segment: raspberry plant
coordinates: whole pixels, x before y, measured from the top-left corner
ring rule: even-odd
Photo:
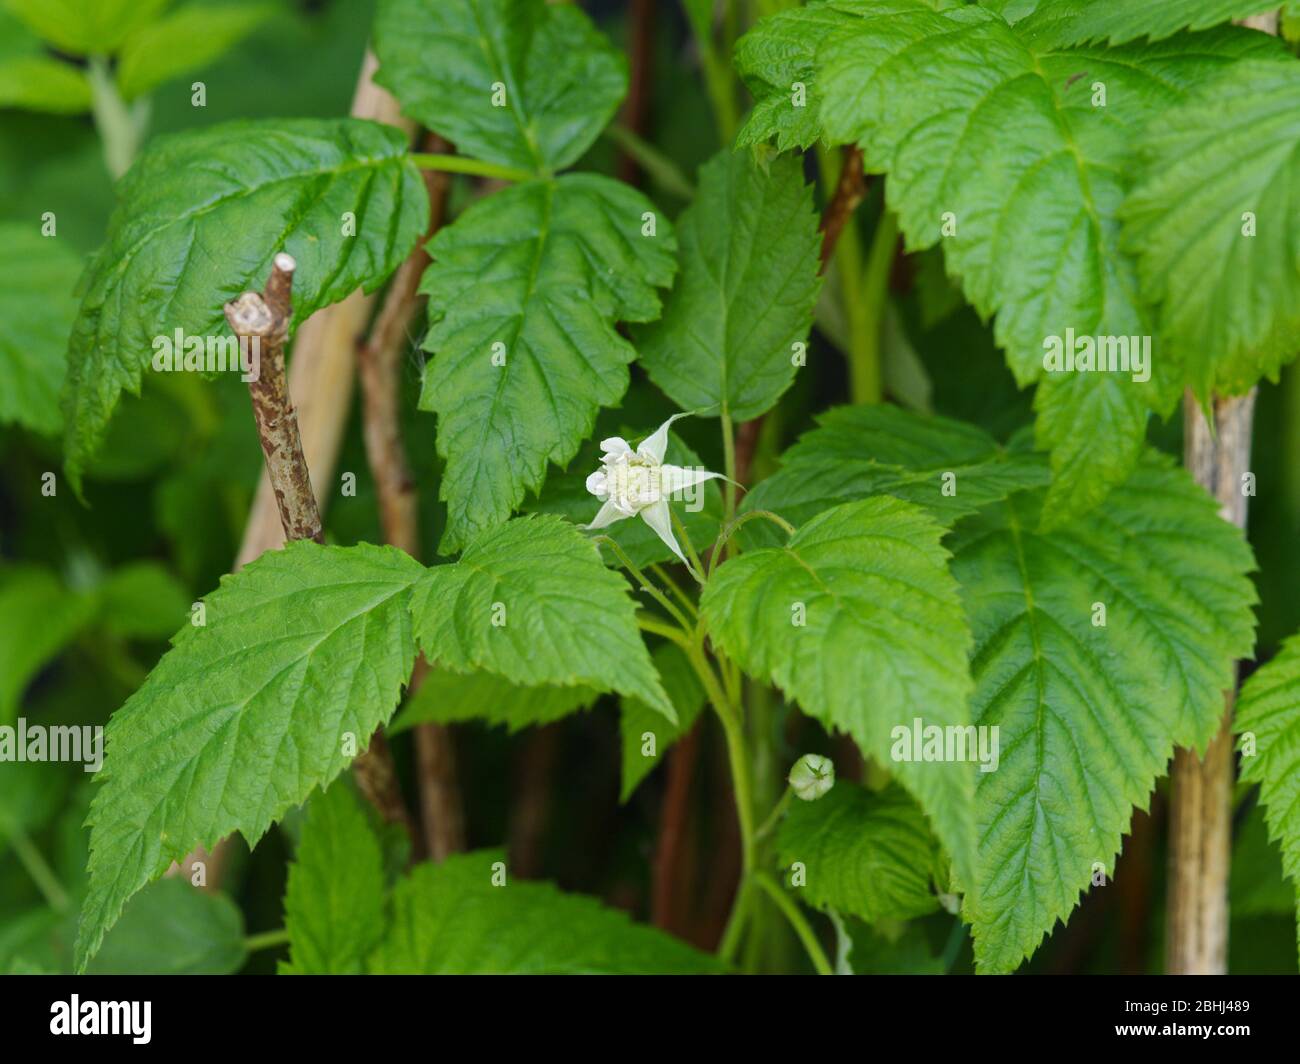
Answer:
[[[292,541],[198,591],[162,564],[9,568],[1,585],[0,722],[15,724],[32,676],[79,641],[94,644],[128,695],[111,717],[75,880],[64,886],[33,843],[57,810],[48,773],[1,763],[0,828],[45,895],[3,961],[27,968],[236,970],[256,948],[281,948],[284,973],[952,971],[1009,972],[1021,968],[1088,897],[1119,889],[1116,863],[1180,748],[1202,755],[1217,741],[1241,663],[1273,651],[1256,637],[1256,557],[1225,498],[1254,499],[1257,474],[1213,482],[1174,459],[1179,404],[1192,434],[1245,395],[1294,399],[1275,384],[1300,345],[1300,65],[1286,38],[1234,23],[1278,8],[1258,0],[988,0],[686,1],[664,24],[700,94],[678,103],[699,149],[642,137],[648,61],[629,57],[579,5],[527,0],[378,0],[371,30],[375,75],[422,135],[362,117],[241,118],[149,137],[139,99],[254,33],[263,14],[232,6],[208,52],[161,58],[168,4],[39,4],[8,2],[26,41],[10,102],[51,112],[94,109],[109,166],[125,163],[101,246],[86,260],[27,221],[5,223],[0,413],[26,456],[60,431],[72,522],[97,521],[120,431],[155,390],[221,428],[158,495],[172,542],[204,509],[252,432],[220,384],[158,379],[157,337],[255,335],[237,300],[266,315],[257,420],[274,500]],[[617,708],[622,803],[660,795],[659,816],[683,817],[652,770],[667,757],[688,773],[701,734],[719,736],[729,789],[710,820],[737,868],[716,867],[727,903],[715,927],[691,933],[515,873],[515,853],[477,824],[470,851],[408,860],[448,807],[402,805],[458,786],[420,753],[483,722],[515,732]],[[426,301],[413,390],[375,391],[363,350],[363,427],[384,530],[323,523],[318,508],[335,490],[310,474],[283,384],[282,344],[358,290],[400,295]],[[1292,918],[1300,876],[1300,644],[1293,639],[1245,682],[1231,725],[1241,742],[1238,850],[1243,883],[1277,882],[1267,905],[1233,878],[1233,901]],[[290,840],[281,931],[245,937],[240,908],[177,880],[237,834],[253,848],[278,824]],[[1280,624],[1269,581],[1288,588],[1289,551],[1273,549],[1263,587],[1272,641]],[[174,924],[198,943],[193,957],[159,959],[146,943]],[[491,804],[507,783],[461,764],[461,790]],[[1095,354],[1059,366],[1044,356],[1062,336],[1087,338]],[[1249,406],[1244,438],[1204,436],[1223,462],[1249,462]],[[381,441],[405,429],[416,474],[406,479]],[[178,630],[147,676],[128,650]],[[421,505],[385,493],[385,474],[414,481]],[[410,531],[418,508],[430,532],[427,566]],[[1207,893],[1229,891],[1209,867],[1192,869]]]

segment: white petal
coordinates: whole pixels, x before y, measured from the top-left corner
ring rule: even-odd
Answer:
[[[666,421],[652,434],[642,441],[638,448],[638,454],[643,458],[658,464],[663,462],[666,452],[669,428],[676,420],[690,415],[681,413],[672,416]]]
[[[671,527],[671,518],[668,503],[664,501],[660,501],[640,511],[640,515],[646,523],[674,553],[684,564],[690,565],[680,548]]]
[[[586,490],[591,494],[602,500],[606,498],[608,493],[606,472],[602,469],[590,474],[586,481]]]
[[[611,500],[604,503],[591,523],[581,527],[588,530],[594,530],[603,528],[619,520],[624,519],[630,515],[624,512]]]
[[[667,497],[711,479],[726,479],[722,474],[695,467],[681,467],[673,465],[662,465],[660,472],[661,490]]]
[[[611,437],[602,440],[600,445],[602,449],[604,463],[608,464],[622,457],[632,454],[633,450],[624,438],[618,437]]]

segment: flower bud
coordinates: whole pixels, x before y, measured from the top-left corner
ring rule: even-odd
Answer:
[[[829,758],[814,754],[804,754],[793,766],[788,777],[788,781],[797,798],[807,801],[814,801],[828,793],[835,781],[834,765]]]

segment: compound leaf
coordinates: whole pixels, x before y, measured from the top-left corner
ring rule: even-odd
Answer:
[[[410,589],[424,570],[406,554],[390,547],[327,547],[301,540],[266,555],[231,577],[206,599],[203,626],[185,626],[143,685],[109,721],[101,784],[92,804],[88,894],[83,907],[77,947],[77,967],[83,969],[129,897],[198,845],[210,846],[236,830],[253,844],[273,821],[337,775],[391,713],[414,664],[415,647],[409,611]]]
[[[163,137],[153,141],[118,186],[119,202],[110,222],[107,241],[82,277],[83,297],[68,348],[68,376],[64,394],[67,471],[74,484],[101,441],[123,390],[138,394],[158,337],[171,337],[179,328],[187,338],[230,336],[221,308],[245,289],[262,290],[275,253],[286,250],[297,259],[293,296],[295,323],[361,287],[372,291],[401,263],[427,225],[428,196],[417,167],[405,156],[406,138],[396,129],[358,119],[239,121]],[[355,216],[355,236],[345,221],[348,211]]]

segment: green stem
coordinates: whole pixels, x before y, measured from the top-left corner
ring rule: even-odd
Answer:
[[[790,804],[793,792],[788,786],[763,824],[757,829],[755,837],[756,842],[763,840],[777,824]]]
[[[833,975],[834,971],[816,935],[797,905],[775,881],[763,871],[753,873],[753,879],[757,886],[767,893],[786,917],[803,944],[816,971],[821,975]]]
[[[107,60],[104,56],[89,56],[87,74],[92,93],[92,111],[95,125],[101,139],[106,167],[115,181],[129,169],[143,141],[148,115],[148,103],[140,100],[133,106],[129,106],[119,93]]]
[[[683,522],[675,510],[670,505],[669,510],[671,521],[676,532],[682,540],[691,563],[688,568],[693,578],[703,586],[704,580],[704,569]]]
[[[635,565],[619,544],[608,535],[593,536],[593,542],[597,544],[608,544],[612,549],[622,564],[635,578],[638,582],[678,623],[683,630],[689,632],[693,627],[687,619],[661,591],[647,579],[641,569]]]
[[[662,566],[657,564],[651,564],[650,569],[669,589],[692,617],[698,617],[698,610],[694,601],[685,592]]]
[[[712,17],[697,35],[696,40],[700,54],[706,88],[717,125],[720,142],[729,145],[734,141],[738,124],[738,110],[730,62],[720,54],[712,36]],[[730,16],[730,0],[724,0],[728,5],[727,16]]]
[[[666,191],[684,200],[692,200],[697,190],[673,160],[625,126],[616,124],[605,128],[604,135],[630,157],[655,181]]]
[[[729,411],[724,408],[721,414],[721,424],[724,455],[724,471],[727,479],[724,483],[725,519],[728,523],[734,520],[737,500],[736,493],[736,462],[735,439],[732,420]]]
[[[16,826],[6,828],[5,833],[16,855],[52,909],[60,913],[66,912],[69,906],[69,898],[58,878],[26,833]]]
[[[521,182],[532,180],[546,175],[456,155],[429,153],[410,153],[409,157],[421,169]]]
[[[289,934],[287,929],[278,929],[247,936],[244,940],[244,947],[247,952],[252,952],[279,947],[289,943]]]
[[[680,629],[661,622],[644,614],[638,613],[637,618],[638,626],[641,630],[667,638],[683,648],[688,649],[690,645],[688,638]]]
[[[718,538],[711,560],[709,570],[710,574],[722,549],[735,532],[751,519],[760,518],[768,520],[780,527],[788,536],[793,536],[796,530],[794,526],[774,512],[766,510],[751,510],[734,519],[724,527]]]
[[[880,345],[889,284],[899,233],[897,221],[893,213],[883,206],[868,254],[864,273],[854,291],[845,292],[851,327],[851,359],[852,396],[855,403],[879,403],[883,396],[883,371]],[[857,248],[855,231],[849,247]]]

